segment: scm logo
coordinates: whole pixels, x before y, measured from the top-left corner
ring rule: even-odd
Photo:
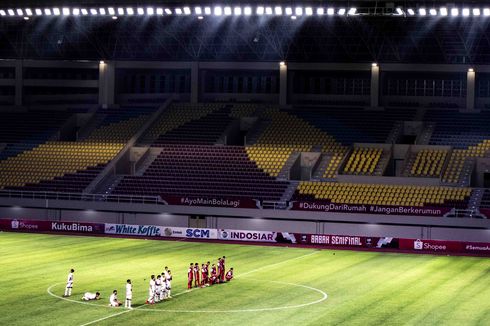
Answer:
[[[210,232],[209,230],[197,229],[186,229],[186,237],[191,238],[210,238]]]

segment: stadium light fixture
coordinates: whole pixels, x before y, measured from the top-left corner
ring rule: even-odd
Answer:
[[[281,16],[283,13],[282,7],[278,6],[277,5],[274,9],[275,15],[277,16]]]
[[[167,15],[172,15],[172,13],[171,9],[167,8],[164,9],[166,10],[164,10]]]
[[[442,16],[446,16],[448,15],[448,11],[446,7],[441,7],[440,10],[440,15]]]
[[[98,11],[97,10],[92,8],[91,10],[90,8],[90,14],[94,16],[98,15]]]
[[[479,8],[474,8],[473,11],[472,10],[474,16],[480,16],[481,12]]]
[[[25,12],[27,16],[32,16],[33,14],[32,10],[30,8],[26,8],[28,9],[25,9]]]
[[[324,15],[325,11],[324,12],[324,8],[317,8],[316,13],[316,14],[320,16]]]
[[[204,11],[206,15],[211,15],[212,12],[211,7],[205,7]]]
[[[7,10],[9,16],[15,16],[15,14],[14,10],[10,9]]]
[[[88,14],[88,10],[84,8],[80,10],[82,11],[81,12],[83,16],[87,16]]]
[[[52,13],[50,9],[48,8],[47,7],[44,11],[45,15],[50,16],[51,16]]]
[[[280,61],[279,64],[281,67],[286,66],[286,62],[284,61]]]
[[[469,68],[468,71],[469,72],[474,72],[474,69],[473,68]]]
[[[467,17],[470,15],[470,9],[468,8],[463,8],[462,11],[462,16]]]
[[[407,10],[407,11],[410,16],[414,16],[415,14],[414,10],[410,8]]]
[[[216,6],[214,9],[214,15],[217,16],[221,16],[223,12],[222,7],[220,6]]]
[[[184,14],[183,13],[182,9],[180,8],[175,8],[175,14],[180,15]]]
[[[483,15],[488,17],[489,15],[490,17],[490,9],[488,8],[484,8],[483,11]]]
[[[105,64],[104,60],[100,60],[100,63],[99,61],[100,65],[104,65]]]
[[[313,11],[311,7],[306,7],[305,9],[305,13],[307,16],[311,16],[313,15]]]
[[[27,21],[27,20],[31,19],[29,17],[25,16],[22,18]]]
[[[266,15],[272,15],[273,13],[272,7],[266,7],[265,10]]]
[[[257,15],[261,16],[262,15],[264,14],[265,10],[266,9],[262,6],[258,6],[256,11]]]
[[[107,10],[108,14],[113,16],[114,14],[115,16],[115,9],[113,7],[109,7]]]
[[[244,8],[244,15],[249,16],[252,14],[252,8],[247,6],[247,7]]]
[[[432,7],[429,11],[429,14],[432,16],[437,16],[437,10],[433,8]]]
[[[68,16],[72,13],[70,13],[70,9],[66,7],[64,7],[63,9],[62,7],[62,12],[63,16]]]
[[[37,8],[35,10],[35,14],[38,16],[42,16],[42,14],[43,14],[41,9]],[[3,9],[1,12],[0,10],[0,16],[2,11],[4,12]]]
[[[195,14],[198,15],[202,15],[202,8],[200,7],[195,7],[194,10]]]
[[[286,7],[285,9],[285,13],[286,15],[291,16],[293,13],[293,11],[291,7]]]
[[[184,6],[183,11],[185,15],[189,15],[191,14],[191,10],[190,7],[185,7]]]
[[[5,10],[0,10],[0,16],[6,16],[6,14]]]
[[[129,7],[127,8],[126,9],[126,13],[129,15],[134,15],[134,9],[130,7]]]
[[[74,16],[79,16],[80,14],[80,9],[78,8],[73,8],[72,13]]]
[[[355,7],[351,8],[350,8],[348,12],[348,15],[356,15],[357,11],[357,8],[353,8]]]
[[[119,16],[120,15],[124,15],[124,8],[119,7],[117,10]]]
[[[335,12],[334,8],[328,8],[327,11],[327,15],[332,16],[336,13]]]
[[[451,11],[451,16],[455,17],[458,16],[459,16],[459,9],[457,8],[452,8]]]
[[[375,62],[374,62],[370,65],[373,67],[377,67],[379,65]]]
[[[201,16],[196,17],[200,20],[201,20],[205,17]]]
[[[297,18],[297,17],[293,15],[294,16],[291,16],[292,21],[293,20],[296,20]]]
[[[25,15],[24,14],[22,9],[18,9],[16,10],[17,14],[17,15],[21,16]]]
[[[226,16],[230,16],[232,15],[232,11],[231,7],[227,6],[225,8],[224,6],[223,12],[224,10],[224,15]]]
[[[419,8],[419,15],[422,16],[426,16],[427,12],[425,8]]]
[[[296,7],[295,10],[295,15],[297,16],[301,16],[303,13],[303,8],[301,7]]]
[[[140,15],[144,15],[145,12],[143,8],[139,7],[138,9],[137,7],[137,14]]]
[[[56,17],[57,16],[61,15],[61,12],[59,8],[53,8],[53,13]]]
[[[242,8],[240,7],[235,7],[234,10],[234,15],[237,16],[241,16],[242,14]]]
[[[117,20],[119,18],[116,16],[112,16],[113,21],[114,20]]]
[[[338,11],[338,15],[343,16],[345,15],[346,11],[346,9],[344,8],[340,8]]]
[[[397,15],[403,15],[404,14],[403,10],[399,7],[397,7],[396,10]]]
[[[106,15],[106,11],[105,8],[100,8],[99,10],[99,14],[103,16]]]

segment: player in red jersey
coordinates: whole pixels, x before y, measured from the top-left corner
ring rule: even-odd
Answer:
[[[223,283],[225,280],[225,275],[226,271],[225,266],[225,256],[223,256],[221,260],[220,278],[220,279]]]
[[[201,267],[201,286],[205,286],[208,282],[208,273],[207,266],[206,264],[202,264]]]
[[[226,280],[227,282],[231,281],[232,278],[233,280],[233,268],[229,268],[231,269],[226,273]]]
[[[216,264],[213,264],[211,270],[211,274],[209,282],[211,286],[212,285],[220,281],[218,279],[217,276],[217,269],[215,265]]]
[[[193,269],[194,275],[194,285],[195,287],[199,287],[200,285],[200,281],[199,264],[197,263],[196,262]]]
[[[188,270],[188,289],[191,289],[192,287],[193,277],[194,273],[193,268],[193,264],[191,263],[190,262],[190,266]]]

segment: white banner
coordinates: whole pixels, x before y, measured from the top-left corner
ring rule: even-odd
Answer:
[[[218,239],[218,231],[215,229],[193,228],[172,227],[163,227],[164,229],[163,236],[168,237],[188,238],[207,239]]]
[[[276,242],[276,232],[266,231],[257,231],[241,230],[219,229],[219,239],[222,240],[243,241],[266,242]]]
[[[163,236],[164,227],[159,226],[147,225],[141,225],[119,224],[111,224],[105,223],[105,233],[108,234],[124,235],[145,236],[150,236],[154,237]]]

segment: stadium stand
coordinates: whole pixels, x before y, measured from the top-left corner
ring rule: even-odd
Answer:
[[[116,156],[126,143],[148,118],[148,113],[152,112],[154,108],[134,109],[123,109],[100,112],[104,117],[95,131],[85,140],[78,142],[66,142],[52,141],[41,144],[33,149],[0,162],[0,187],[15,190],[50,191],[58,191],[81,192],[109,161]]]
[[[375,175],[375,171],[378,172],[376,175],[381,175],[380,170],[376,171],[376,169],[383,153],[383,149],[379,148],[363,148],[359,147],[354,149],[350,155],[344,168],[344,174],[367,175]]]
[[[390,185],[357,184],[344,184],[329,182],[301,182],[298,187],[293,197],[294,200],[320,200],[340,204],[358,204],[375,205],[398,206],[412,206],[417,207],[430,206],[434,206],[456,208],[466,208],[471,194],[471,188],[442,187]]]
[[[418,177],[440,177],[443,170],[444,164],[448,154],[448,150],[443,150],[423,149],[417,153],[412,163],[410,159],[407,164],[407,168],[409,171],[407,176]]]
[[[162,145],[162,152],[147,169],[142,176],[125,176],[113,192],[113,194],[174,196],[199,196],[215,198],[223,197],[227,198],[252,198],[262,200],[279,201],[289,183],[277,181],[257,167],[255,163],[249,160],[244,147],[240,146],[224,146],[177,144]]]

